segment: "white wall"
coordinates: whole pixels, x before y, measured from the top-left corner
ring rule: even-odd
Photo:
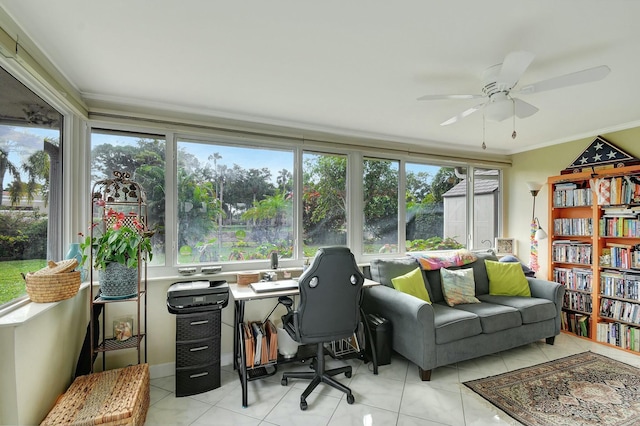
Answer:
[[[86,288],[73,298],[57,303],[48,310],[17,326],[0,326],[0,424],[38,424],[46,415],[59,395],[63,393],[71,383],[84,337],[88,319],[88,300]]]

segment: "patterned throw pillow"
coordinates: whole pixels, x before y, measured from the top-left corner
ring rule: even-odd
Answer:
[[[475,282],[472,268],[452,270],[441,268],[440,270],[443,293],[445,300],[450,307],[458,304],[475,303],[481,303],[475,296]]]

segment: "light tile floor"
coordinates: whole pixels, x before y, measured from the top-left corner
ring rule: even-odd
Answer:
[[[355,403],[349,406],[343,393],[322,384],[307,398],[308,410],[300,411],[299,398],[308,381],[290,379],[287,387],[280,385],[281,371],[288,369],[308,369],[308,365],[292,364],[283,365],[275,376],[249,383],[249,407],[243,408],[241,404],[241,390],[238,376],[231,366],[223,366],[221,374],[222,387],[209,392],[188,397],[176,398],[174,376],[151,379],[151,403],[145,425],[232,425],[236,426],[277,425],[295,426],[338,425],[368,426],[373,425],[424,426],[447,425],[517,425],[517,422],[464,386],[463,382],[509,371],[589,350],[640,367],[640,356],[565,334],[556,337],[555,346],[547,345],[542,341],[500,353],[435,369],[430,382],[419,381],[417,366],[394,354],[391,364],[379,367],[379,375],[373,375],[370,364],[365,364],[357,360],[348,360],[354,371],[351,379],[339,374],[338,380],[350,386],[355,397]],[[344,362],[330,361],[328,369]]]

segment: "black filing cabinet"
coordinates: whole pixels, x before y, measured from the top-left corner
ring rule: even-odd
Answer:
[[[177,397],[188,396],[212,390],[221,386],[220,376],[221,316],[222,309],[228,304],[228,284],[224,281],[186,281],[173,284],[168,291],[167,306],[170,313],[176,314],[176,357],[175,392]]]
[[[221,325],[221,310],[217,310],[185,314],[177,314],[176,319],[176,396],[180,397],[202,393],[220,387],[220,347]]]

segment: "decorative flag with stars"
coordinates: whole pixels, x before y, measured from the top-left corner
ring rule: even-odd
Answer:
[[[600,136],[598,136],[589,146],[589,147],[580,154],[562,173],[573,173],[581,171],[584,168],[599,167],[611,165],[614,167],[636,164],[640,163],[638,159],[629,155]]]

